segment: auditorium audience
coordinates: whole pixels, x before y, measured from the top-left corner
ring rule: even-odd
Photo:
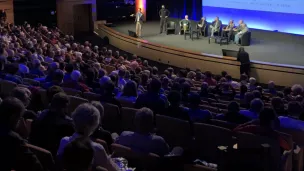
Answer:
[[[250,103],[250,109],[248,110],[242,110],[241,109],[240,114],[251,120],[258,119],[259,117],[260,112],[263,110],[264,106],[263,101],[257,98],[255,99],[253,99]]]
[[[298,120],[303,111],[302,107],[299,102],[293,101],[292,101],[288,103],[287,113],[288,112],[287,116],[280,116],[279,118],[280,122],[280,126],[283,128],[300,131],[304,131],[304,122],[300,120]]]
[[[201,109],[199,105],[200,105],[201,100],[200,99],[200,95],[197,93],[191,93],[189,96],[189,102],[188,106],[189,108],[188,113],[190,118],[192,122],[206,122],[213,118],[210,111],[203,109]]]
[[[182,106],[181,107],[181,102],[182,98],[180,93],[176,91],[171,91],[168,95],[169,106],[168,107],[166,110],[166,115],[171,117],[183,120],[189,121],[190,119],[188,113],[188,109]]]
[[[163,156],[169,153],[169,147],[168,145],[163,138],[152,133],[153,132],[154,124],[154,116],[153,111],[147,108],[140,108],[136,114],[134,121],[136,127],[136,131],[135,132],[127,131],[122,132],[120,136],[116,139],[115,143],[116,143],[129,147],[134,150],[137,151],[145,153],[152,153],[156,154],[160,156]]]
[[[220,114],[215,117],[215,119],[222,120],[233,123],[238,124],[243,124],[251,120],[246,117],[246,116],[240,114],[240,108],[238,103],[234,101],[233,101],[229,103],[227,109],[228,109],[227,113],[223,114]]]

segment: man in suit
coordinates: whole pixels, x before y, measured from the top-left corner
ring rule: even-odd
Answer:
[[[197,27],[198,25],[198,28],[202,31],[200,32],[205,32],[205,27],[207,27],[207,22],[205,17],[202,17],[200,21],[199,20]]]
[[[237,31],[236,35],[235,36],[235,41],[234,39],[235,44],[239,44],[239,40],[245,33],[249,31],[249,30],[246,24],[244,23],[243,22],[240,26],[240,27]]]
[[[164,25],[165,25],[165,32],[166,30],[166,25],[167,19],[170,14],[170,11],[167,9],[166,9],[164,5],[162,5],[162,9],[159,11],[160,21],[160,34],[162,33]]]
[[[181,20],[179,24],[180,24],[180,29],[185,31],[183,27],[184,26],[190,27],[188,28],[191,29],[191,22],[188,18],[188,15],[185,15],[185,19]],[[181,33],[182,32],[178,33],[181,34]]]
[[[211,32],[211,37],[213,37],[215,32],[219,32],[220,30],[220,28],[222,24],[221,20],[219,20],[219,16],[218,18],[217,16],[210,26]]]
[[[231,19],[228,24],[223,30],[223,35],[224,37],[228,37],[229,42],[231,39],[231,35],[233,34],[233,30],[235,26],[234,23],[233,19],[232,21]]]
[[[142,31],[142,27],[144,20],[144,15],[141,10],[141,8],[139,8],[137,13],[136,14],[135,18],[136,28],[136,33],[137,37],[141,38]]]
[[[237,55],[237,61],[239,61],[241,63],[240,68],[240,73],[241,75],[243,74],[247,74],[245,75],[249,76],[250,68],[250,60],[249,55],[242,46],[241,48],[240,46],[239,51]]]

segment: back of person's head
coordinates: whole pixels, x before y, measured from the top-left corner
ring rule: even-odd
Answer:
[[[260,126],[267,127],[269,127],[274,128],[275,124],[276,115],[275,111],[271,108],[267,108],[269,107],[265,108],[260,112],[259,117],[260,122]]]
[[[63,82],[64,74],[62,70],[57,69],[52,76],[52,78],[53,82],[62,83]]]
[[[71,64],[67,64],[65,67],[65,71],[68,73],[72,73],[72,72],[74,68],[75,67]]]
[[[190,93],[189,96],[189,105],[191,108],[198,107],[201,101],[200,96],[198,93]]]
[[[100,124],[102,124],[102,120],[104,116],[104,108],[100,101],[92,101],[91,104],[98,109],[98,110],[100,114]]]
[[[70,101],[68,96],[63,92],[58,92],[60,93],[55,94],[52,99],[51,103],[50,110],[60,111],[65,110],[68,106]]]
[[[174,82],[172,86],[171,87],[171,91],[176,91],[180,92],[181,90],[181,86],[178,82]]]
[[[225,77],[228,82],[232,81],[232,76],[230,75],[226,75]]]
[[[255,85],[256,83],[256,79],[254,77],[250,77],[249,80],[249,84],[251,85]]]
[[[31,94],[30,90],[24,87],[16,87],[16,89],[15,87],[11,93],[11,96],[16,98],[20,100],[24,105],[26,107],[30,104],[31,100]]]
[[[284,96],[286,96],[290,95],[292,91],[291,87],[285,87],[283,91],[284,92]]]
[[[61,87],[57,86],[53,86],[49,88],[46,93],[47,93],[47,98],[49,102],[51,102],[53,98],[54,95],[61,92],[64,93],[63,89]]]
[[[148,108],[144,107],[144,108],[139,109],[136,114],[134,121],[136,128],[137,131],[141,133],[147,134],[152,132],[154,127],[154,115],[152,110]]]
[[[73,120],[76,133],[83,135],[88,137],[89,136],[93,133],[98,126],[100,121],[100,114],[97,108],[92,105],[93,104],[88,103],[84,103],[84,104],[79,105],[74,111],[72,114],[72,118]]]
[[[73,70],[71,74],[71,79],[75,81],[79,81],[79,80],[81,77],[81,72],[77,70]]]
[[[152,73],[153,75],[157,75],[158,73],[158,69],[155,65],[152,69]]]
[[[292,92],[294,96],[301,95],[302,95],[303,91],[303,87],[299,84],[296,84],[292,86],[291,89]]]
[[[240,93],[243,94],[245,94],[248,90],[247,86],[245,85],[241,85],[240,89]]]
[[[228,108],[228,112],[233,113],[238,113],[240,109],[239,104],[237,102],[233,101],[229,103],[227,107]]]
[[[89,139],[79,138],[76,139],[72,141],[73,142],[68,143],[64,149],[62,158],[63,162],[63,166],[66,171],[89,171],[93,162],[94,152],[94,150]]]
[[[179,106],[181,101],[181,94],[177,91],[171,91],[170,93],[169,91],[168,97],[167,97],[170,104],[170,106]]]
[[[254,98],[261,98],[261,93],[257,90],[256,90],[252,91],[252,92],[254,96]]]
[[[135,81],[128,81],[124,87],[123,90],[122,96],[131,97],[137,97],[138,93],[137,92],[137,85]]]
[[[212,73],[210,71],[206,71],[205,74],[207,78],[212,78]]]
[[[222,71],[221,74],[222,77],[226,77],[228,73],[226,71]]]
[[[246,74],[242,74],[240,77],[240,81],[243,82],[245,81],[246,83],[248,79],[248,77]]]
[[[158,93],[159,93],[159,92],[161,88],[161,84],[160,80],[156,79],[152,79],[152,80],[149,85],[149,92]]]
[[[18,74],[17,73],[19,69],[19,68],[18,64],[14,64],[16,63],[12,64],[9,64],[5,65],[5,68],[6,72],[12,75]]]
[[[268,86],[269,89],[274,89],[275,87],[275,85],[274,81],[269,81]]]
[[[189,83],[185,82],[182,84],[182,94],[185,95],[189,94],[191,90],[191,87]]]
[[[273,109],[277,110],[278,109],[284,109],[284,103],[282,99],[283,98],[277,97],[273,97],[271,100],[271,104],[273,108]]]
[[[118,72],[118,76],[122,78],[124,78],[126,73],[126,71],[122,69],[121,68]]]
[[[185,78],[187,75],[187,70],[183,69],[180,69],[178,75],[180,76],[178,77],[182,77]]]
[[[18,99],[14,97],[8,97],[1,102],[0,107],[0,124],[5,125],[9,128],[11,129],[15,129],[19,120],[22,116],[25,110],[25,108],[22,102]]]
[[[288,113],[290,116],[299,117],[301,114],[303,110],[303,109],[300,103],[296,101],[292,101],[288,103],[288,107],[287,109]]]
[[[264,106],[263,101],[260,99],[256,98],[252,100],[250,104],[250,110],[254,112],[259,113],[263,110]]]
[[[244,97],[245,103],[250,104],[250,103],[254,98],[254,96],[252,92],[246,92]]]
[[[103,94],[106,95],[112,95],[115,89],[115,85],[114,85],[113,81],[110,80],[106,82],[103,84]]]
[[[299,95],[298,94],[295,98],[295,101],[297,101],[301,103],[302,101],[303,103],[303,96]]]
[[[263,88],[261,86],[257,86],[256,89],[257,90],[262,94],[263,92]]]

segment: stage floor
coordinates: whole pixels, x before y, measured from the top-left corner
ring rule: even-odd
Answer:
[[[295,65],[303,67],[304,65],[304,36],[296,35],[265,31],[257,30],[251,30],[252,36],[251,46],[245,47],[245,49],[250,55],[250,59],[256,61],[275,63],[289,65]],[[142,39],[146,40],[150,42],[165,45],[170,47],[174,47],[192,51],[196,52],[212,54],[217,55],[222,55],[222,49],[236,50],[240,47],[234,44],[224,45],[215,44],[213,40],[208,44],[208,37],[202,37],[193,41],[189,37],[186,41],[182,35],[174,35],[159,34],[159,22],[145,22],[143,28]],[[128,34],[128,30],[135,31],[135,24],[128,22],[129,23],[123,22],[125,23],[115,23],[114,29],[124,34]]]

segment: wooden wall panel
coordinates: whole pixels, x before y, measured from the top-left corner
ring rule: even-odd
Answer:
[[[0,3],[0,10],[3,9],[5,9],[7,14],[7,22],[12,23],[14,23],[14,11],[13,4],[13,0],[1,0]]]

